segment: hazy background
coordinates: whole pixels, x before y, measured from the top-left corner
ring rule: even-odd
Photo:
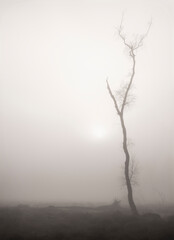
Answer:
[[[144,45],[137,53],[137,60],[136,73],[133,90],[136,100],[126,112],[125,116],[130,144],[130,151],[138,166],[138,185],[135,189],[135,201],[139,203],[155,202],[165,204],[174,202],[174,175],[174,154],[173,123],[174,119],[173,96],[174,85],[173,80],[173,59],[174,53],[173,42],[174,2],[165,0],[129,0],[10,0],[0,0],[0,7],[0,114],[0,202],[63,202],[111,202],[116,198],[126,202],[126,189],[123,185],[122,174],[123,176],[124,155],[122,149],[122,134],[119,122],[111,99],[106,88],[106,77],[108,77],[113,91],[118,90],[122,82],[126,80],[130,70],[131,63],[123,44],[117,35],[116,29],[119,25],[123,11],[125,31],[131,37],[145,32],[151,17],[153,22],[148,37],[144,40]]]

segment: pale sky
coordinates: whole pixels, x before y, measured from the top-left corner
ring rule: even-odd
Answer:
[[[133,90],[135,101],[125,112],[125,118],[130,144],[129,149],[138,166],[138,180],[139,184],[135,189],[135,202],[144,203],[155,201],[161,203],[165,198],[166,203],[174,202],[174,192],[173,188],[174,178],[174,159],[173,94],[174,87],[173,60],[174,53],[173,42],[174,2],[165,0],[30,0],[0,0],[0,95],[0,202],[17,201],[21,202],[30,201],[38,202],[43,201],[89,202],[112,201],[115,197],[126,203],[126,190],[122,181],[124,158],[122,147],[122,134],[120,124],[106,86],[107,76],[114,93],[127,80],[130,72],[131,61],[123,44],[119,38],[116,30],[124,13],[124,30],[128,38],[134,39],[136,35],[145,33],[149,23],[152,18],[152,26],[142,48],[137,51],[137,62]]]

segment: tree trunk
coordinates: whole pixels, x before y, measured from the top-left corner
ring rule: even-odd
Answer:
[[[138,212],[136,206],[134,202],[133,196],[133,192],[131,183],[129,175],[130,156],[129,153],[127,145],[127,133],[126,128],[124,122],[123,114],[120,114],[120,118],[123,134],[123,148],[125,155],[126,158],[125,163],[125,174],[126,184],[128,192],[128,200],[131,210],[134,215],[138,215]]]

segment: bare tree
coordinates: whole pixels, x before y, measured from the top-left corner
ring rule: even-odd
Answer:
[[[109,84],[108,79],[106,80],[109,93],[113,101],[115,108],[120,120],[123,136],[123,148],[125,155],[125,165],[124,170],[125,178],[128,194],[128,200],[131,210],[134,215],[138,215],[138,211],[134,201],[133,195],[133,191],[131,181],[133,176],[132,173],[133,173],[130,164],[130,154],[128,148],[127,135],[127,131],[124,118],[124,112],[126,105],[128,105],[132,100],[130,92],[134,78],[135,74],[136,62],[136,54],[135,54],[139,48],[143,45],[143,42],[145,38],[148,34],[151,26],[151,21],[145,34],[143,35],[137,36],[134,41],[128,41],[125,34],[123,32],[123,17],[120,25],[118,29],[118,33],[125,46],[129,51],[129,55],[132,61],[132,65],[130,78],[126,84],[118,91],[116,92],[116,96],[114,96]]]
[[[138,177],[138,165],[134,158],[131,157],[130,159],[129,170],[129,178],[132,186],[137,186],[138,184],[137,175]],[[125,175],[121,176],[122,185],[123,187],[127,186],[125,176],[123,176]],[[125,165],[121,166],[121,168],[124,172],[125,167],[123,166]]]

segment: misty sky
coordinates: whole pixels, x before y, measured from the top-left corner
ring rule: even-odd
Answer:
[[[118,35],[116,29],[120,23],[123,12],[124,14],[124,31],[130,39],[134,39],[137,34],[142,34],[146,32],[149,22],[152,18],[152,26],[142,48],[137,51],[137,58],[136,73],[132,92],[135,97],[135,102],[126,110],[125,117],[130,145],[129,149],[138,167],[137,179],[139,184],[135,189],[135,201],[141,203],[145,202],[169,203],[174,201],[173,177],[174,167],[174,129],[173,125],[174,119],[173,97],[174,83],[173,61],[174,51],[173,43],[174,1],[166,0],[31,0],[0,0],[0,140],[0,202],[20,201],[18,202],[31,201],[38,202],[43,201],[90,202],[111,201],[115,198],[126,201],[126,191],[122,177],[123,173],[124,157],[122,149],[122,134],[119,122],[113,104],[106,87],[106,80],[107,76],[114,93],[127,80],[130,72],[131,63],[128,53]]]

